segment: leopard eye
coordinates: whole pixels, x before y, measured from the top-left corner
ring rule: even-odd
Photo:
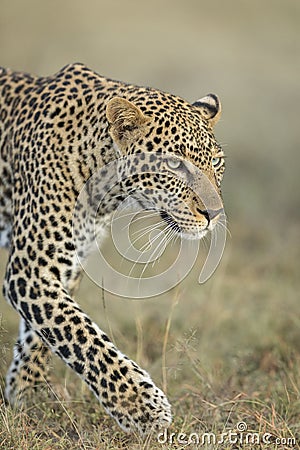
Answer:
[[[167,159],[167,164],[170,169],[174,170],[179,169],[182,165],[182,161],[179,159],[173,159],[169,158],[171,159]]]
[[[212,166],[215,167],[219,166],[221,162],[221,158],[219,157],[213,157],[211,161],[212,162]]]

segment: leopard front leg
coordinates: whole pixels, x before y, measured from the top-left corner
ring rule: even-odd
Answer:
[[[47,289],[42,289],[42,280],[30,279],[25,283],[24,274],[20,273],[12,280],[9,275],[11,271],[8,267],[6,280],[4,286],[4,293],[9,302],[15,307],[23,318],[35,332],[41,340],[83,379],[98,398],[105,409],[118,423],[126,431],[137,431],[143,434],[155,429],[168,427],[171,422],[171,412],[169,403],[163,392],[155,386],[148,373],[143,370],[135,363],[119,351],[104,333],[99,328],[79,307],[59,282],[48,274],[47,278]],[[37,299],[37,291],[40,295]]]
[[[45,346],[38,336],[21,317],[19,331],[19,336],[14,348],[13,360],[9,368],[6,378],[5,398],[13,405],[20,405],[23,401],[25,396],[30,393],[29,390],[32,389],[36,390],[44,383],[48,383],[48,364],[51,352],[47,346]]]

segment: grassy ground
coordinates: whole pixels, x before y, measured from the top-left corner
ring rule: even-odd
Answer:
[[[109,417],[105,415],[92,395],[70,371],[54,360],[53,392],[51,398],[43,397],[35,405],[24,411],[8,409],[4,404],[0,405],[0,448],[11,449],[102,449],[135,448],[156,449],[183,448],[183,444],[177,442],[178,433],[196,433],[200,436],[207,432],[215,433],[219,440],[223,432],[236,431],[238,422],[246,422],[249,432],[270,433],[272,443],[256,448],[299,448],[300,414],[300,334],[297,292],[299,285],[296,267],[299,260],[299,253],[293,243],[299,242],[299,230],[295,227],[283,245],[262,233],[240,233],[233,229],[222,264],[217,273],[206,285],[198,287],[196,283],[196,271],[174,291],[160,299],[135,302],[105,297],[104,308],[99,290],[85,279],[78,297],[83,298],[93,316],[104,329],[111,330],[116,344],[149,370],[153,377],[167,392],[173,406],[174,422],[167,434],[176,433],[173,443],[160,444],[154,435],[151,441],[141,442],[137,436],[125,436]],[[16,333],[11,314],[5,314],[2,323],[2,356],[1,373],[3,377],[11,352],[9,348]],[[230,443],[205,448],[238,448]],[[296,439],[291,446],[282,445],[286,439]],[[274,445],[277,438],[283,441],[281,445]],[[244,444],[244,448],[255,448]]]
[[[101,290],[85,278],[77,296],[82,305],[125,353],[138,361],[167,393],[173,407],[174,421],[168,433],[168,443],[158,442],[157,435],[143,442],[136,436],[126,436],[103,412],[96,400],[74,375],[57,360],[53,359],[53,382],[49,396],[43,395],[27,410],[13,410],[6,407],[2,399],[5,373],[11,358],[12,346],[17,334],[17,317],[0,297],[0,448],[21,450],[92,449],[150,449],[197,448],[196,443],[184,444],[182,432],[194,439],[204,433],[214,433],[219,441],[223,432],[236,432],[240,422],[246,422],[248,432],[270,435],[270,443],[240,444],[246,433],[235,436],[240,442],[204,444],[201,449],[277,449],[300,448],[300,364],[299,263],[300,258],[299,141],[300,6],[298,0],[207,1],[197,0],[152,0],[151,5],[135,0],[118,1],[94,0],[68,2],[28,0],[2,0],[0,7],[0,65],[43,74],[52,73],[67,62],[79,60],[106,75],[171,91],[191,100],[213,90],[221,96],[224,108],[223,118],[216,130],[228,156],[223,190],[231,234],[220,267],[205,285],[197,285],[199,266],[175,289],[158,298],[135,302],[114,297],[106,293],[103,303]],[[0,273],[4,273],[6,254],[0,249]]]

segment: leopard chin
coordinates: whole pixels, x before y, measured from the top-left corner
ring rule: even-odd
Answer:
[[[181,237],[186,240],[200,240],[204,238],[204,237],[208,235],[209,231],[208,229],[204,229],[206,230],[195,232],[181,232]]]

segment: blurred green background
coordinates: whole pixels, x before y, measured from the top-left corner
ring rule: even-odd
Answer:
[[[228,157],[223,192],[231,235],[228,239],[225,255],[215,275],[203,287],[197,284],[198,267],[177,289],[158,299],[136,302],[114,298],[103,307],[100,290],[85,278],[77,298],[92,312],[98,323],[107,330],[112,326],[114,338],[123,349],[147,365],[155,364],[155,350],[150,341],[160,336],[171,309],[173,313],[169,367],[175,367],[182,355],[172,355],[172,345],[179,337],[197,331],[199,339],[196,349],[208,365],[226,364],[226,356],[280,340],[296,351],[300,351],[299,312],[298,308],[299,288],[300,197],[299,164],[300,125],[299,120],[300,86],[300,0],[183,0],[106,0],[25,0],[0,0],[0,65],[42,75],[52,74],[69,62],[81,61],[103,75],[137,84],[148,85],[177,94],[192,102],[209,92],[215,92],[221,97],[224,115],[216,128],[216,134]],[[16,324],[12,323],[13,314],[1,299],[2,325],[7,332],[1,337],[4,344],[16,336]],[[126,341],[131,334],[139,340],[138,348]],[[4,271],[6,254],[1,250],[1,275]],[[4,354],[5,365],[9,359],[10,350]],[[174,298],[178,298],[179,304],[172,309]]]

